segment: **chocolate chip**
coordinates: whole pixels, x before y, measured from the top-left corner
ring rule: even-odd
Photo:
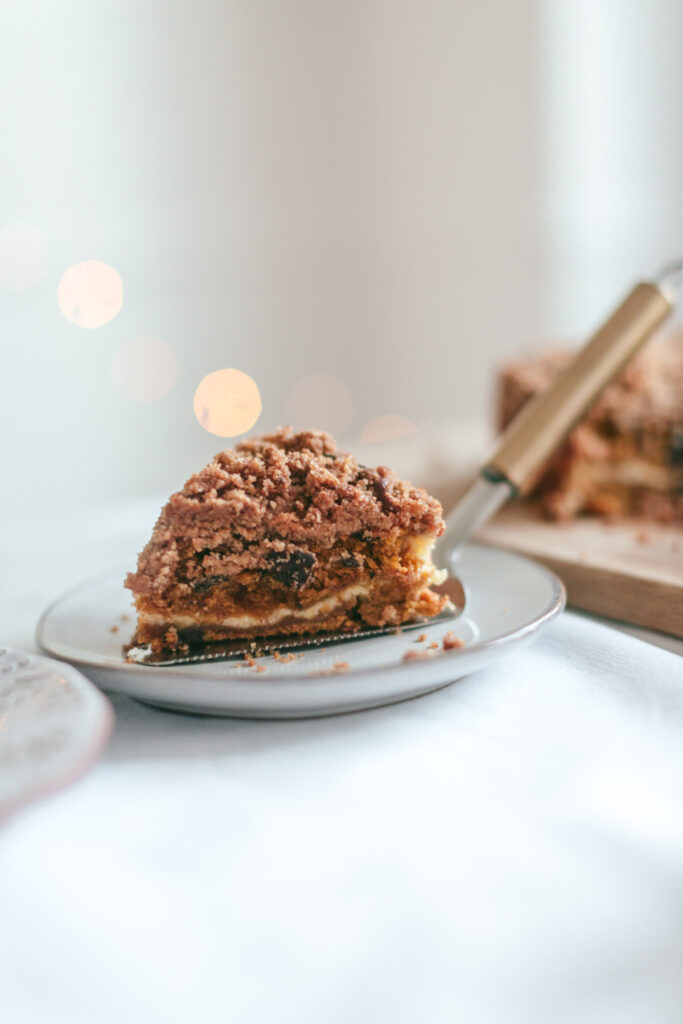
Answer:
[[[214,575],[212,576],[201,577],[200,579],[193,581],[191,585],[194,592],[201,593],[205,592],[217,585],[217,584],[226,582],[226,577]]]
[[[387,481],[384,477],[378,476],[373,481],[373,487],[379,499],[385,510],[390,511],[395,511],[400,508],[400,504],[389,492],[387,488]]]
[[[282,552],[270,551],[267,557],[272,566],[266,571],[273,579],[287,587],[296,588],[303,586],[308,580],[312,574],[312,568],[316,561],[315,555],[306,551],[297,549],[289,552]]]
[[[669,462],[671,466],[679,466],[683,465],[683,429],[674,428],[671,440],[671,444],[669,452]]]

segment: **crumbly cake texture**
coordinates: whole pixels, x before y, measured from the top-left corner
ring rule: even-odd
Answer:
[[[683,524],[683,334],[652,339],[608,388],[569,437],[533,492],[551,518],[566,521],[583,512],[617,518],[632,516]],[[546,388],[571,358],[572,352],[555,350],[504,367],[499,376],[498,427],[504,428],[530,399]]]
[[[424,491],[400,479],[388,467],[367,468],[339,449],[331,437],[323,432],[280,430],[273,435],[245,440],[231,450],[223,451],[173,495],[162,510],[151,538],[139,556],[136,572],[128,574],[124,585],[133,592],[139,621],[132,646],[150,644],[154,650],[183,650],[189,645],[222,639],[336,631],[353,632],[369,626],[395,625],[440,613],[448,599],[429,588],[442,580],[431,561],[431,546],[444,529],[441,505]]]

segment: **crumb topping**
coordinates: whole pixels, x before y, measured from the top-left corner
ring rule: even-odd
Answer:
[[[210,586],[212,578],[231,576],[251,570],[266,570],[282,583],[295,589],[305,584],[315,567],[315,551],[326,551],[345,538],[363,537],[372,540],[408,533],[440,535],[444,528],[440,504],[421,489],[399,479],[391,469],[381,466],[373,470],[361,465],[351,455],[340,450],[330,435],[319,431],[294,432],[287,427],[271,435],[244,440],[231,449],[219,452],[209,464],[191,477],[162,510],[150,540],[140,556],[137,571],[128,575],[125,585],[137,595],[160,593],[173,583],[179,563],[201,555],[201,575]],[[350,566],[355,565],[357,557],[350,549],[339,556]]]

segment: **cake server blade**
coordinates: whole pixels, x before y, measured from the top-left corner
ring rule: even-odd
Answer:
[[[448,596],[450,604],[437,616],[395,626],[369,628],[353,633],[318,633],[305,638],[301,636],[275,636],[262,638],[240,639],[202,644],[183,653],[171,654],[166,651],[155,653],[146,645],[130,648],[126,653],[127,660],[136,664],[163,667],[222,661],[236,660],[247,656],[266,655],[284,651],[293,652],[320,648],[370,638],[412,631],[454,621],[464,610],[466,599],[464,587],[458,577],[452,577],[433,589]]]

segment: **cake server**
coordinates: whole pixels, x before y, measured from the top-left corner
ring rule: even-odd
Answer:
[[[624,367],[671,312],[679,296],[683,275],[683,261],[679,260],[666,266],[654,281],[638,283],[608,319],[586,343],[547,390],[526,405],[504,433],[496,450],[447,518],[445,533],[436,545],[435,564],[449,567],[458,546],[498,511],[510,497],[529,494],[550,458],[609,383]]]

